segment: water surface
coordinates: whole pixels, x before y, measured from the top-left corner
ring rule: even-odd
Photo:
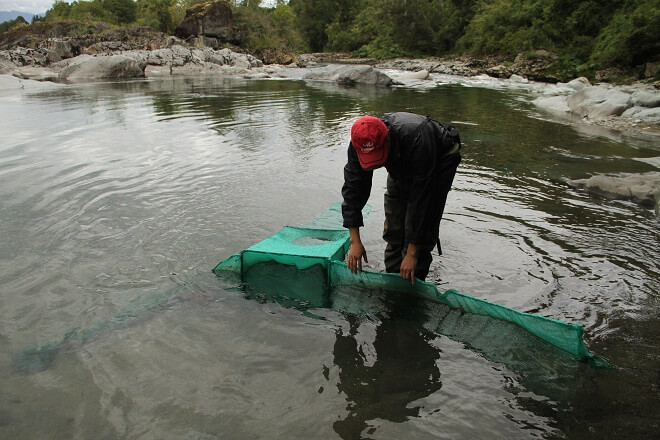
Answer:
[[[590,129],[550,119],[531,106],[526,92],[445,85],[430,89],[341,88],[292,80],[180,79],[76,84],[40,93],[0,93],[0,437],[17,439],[48,438],[204,439],[219,438],[651,438],[659,427],[658,293],[660,289],[658,223],[653,212],[632,203],[595,197],[567,185],[566,180],[601,173],[642,173],[657,170],[659,152],[655,141]],[[588,348],[617,365],[615,370],[597,371],[535,344],[519,334],[491,322],[474,324],[485,332],[470,335],[449,329],[450,310],[392,293],[343,289],[332,293],[332,301],[316,308],[292,298],[241,288],[210,273],[216,263],[289,225],[301,225],[339,200],[350,125],[357,116],[407,110],[456,123],[464,141],[463,158],[440,230],[444,255],[434,260],[429,281],[520,310],[583,325]],[[371,217],[363,233],[371,270],[383,270],[381,230],[385,171],[375,172]]]

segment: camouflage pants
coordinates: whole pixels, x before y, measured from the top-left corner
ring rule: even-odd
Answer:
[[[407,252],[408,244],[405,231],[408,216],[412,215],[407,211],[409,194],[409,189],[405,183],[396,181],[388,174],[387,183],[387,188],[384,198],[384,206],[385,220],[383,232],[383,238],[387,243],[384,259],[387,272],[398,273],[402,262]],[[433,177],[433,182],[435,197],[433,204],[428,214],[433,216],[434,239],[426,243],[416,243],[418,248],[418,259],[415,276],[423,281],[427,277],[432,259],[432,251],[438,243],[439,227],[444,210],[448,193],[451,187],[461,157],[459,151],[460,147],[458,143],[452,149],[440,158]]]

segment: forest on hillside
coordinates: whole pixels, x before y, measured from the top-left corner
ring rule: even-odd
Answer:
[[[477,56],[493,55],[513,57],[522,52],[546,51],[559,57],[559,64],[576,75],[613,67],[628,70],[643,70],[646,64],[660,61],[660,8],[657,0],[326,0],[277,0],[262,8],[260,0],[236,0],[228,2],[233,10],[234,26],[242,30],[243,40],[240,45],[247,50],[261,50],[268,48],[294,53],[331,51],[350,53],[355,56],[377,58],[472,55]],[[142,25],[171,34],[190,6],[209,0],[82,0],[70,2],[57,0],[43,17],[35,17],[32,21],[101,21],[117,26]],[[28,23],[20,18],[0,25],[0,32]]]

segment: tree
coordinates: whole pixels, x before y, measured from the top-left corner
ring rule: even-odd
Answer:
[[[323,51],[329,38],[326,32],[327,26],[334,21],[336,9],[336,3],[332,0],[290,0],[289,4],[295,12],[297,17],[297,25],[307,41],[312,51]]]
[[[134,22],[136,18],[137,6],[134,0],[94,0],[98,1],[110,20],[115,24],[128,24]]]
[[[519,52],[537,49],[544,49],[551,50],[555,48],[554,42],[544,26],[547,11],[544,7],[544,0],[494,0],[481,3],[477,6],[476,14],[467,27],[465,33],[458,42],[460,49],[473,53],[484,54],[496,53],[513,55]]]
[[[660,59],[660,40],[657,35],[660,28],[660,11],[657,0],[629,0],[625,6],[617,11],[609,23],[598,36],[595,45],[592,60],[600,67],[606,67],[610,65],[616,65],[631,67]]]
[[[44,18],[48,21],[53,21],[62,20],[68,18],[70,14],[72,8],[70,4],[62,0],[55,0],[51,8],[46,13]]]
[[[21,16],[20,15],[13,20],[8,20],[4,22],[0,23],[0,33],[2,33],[22,26],[26,26],[28,24],[26,20]]]
[[[176,6],[176,0],[137,0],[137,20],[139,24],[151,27],[165,33],[169,33],[173,31],[176,26],[173,17],[173,10]]]

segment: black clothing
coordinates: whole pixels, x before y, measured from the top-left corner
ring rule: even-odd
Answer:
[[[427,117],[410,113],[399,112],[382,115],[380,119],[387,125],[389,133],[389,156],[384,166],[388,172],[388,188],[385,198],[386,223],[383,236],[388,243],[386,254],[386,268],[388,272],[397,272],[409,243],[417,244],[423,253],[418,260],[418,278],[424,279],[431,261],[430,252],[437,242],[439,226],[447,196],[460,160],[460,141],[457,130],[448,124],[442,124]],[[370,196],[373,172],[361,169],[355,148],[349,143],[347,164],[344,168],[344,177],[342,213],[345,227],[363,227],[362,209]]]
[[[435,242],[437,237],[434,231],[434,220],[430,214],[434,211],[433,207],[444,194],[439,194],[433,184],[436,176],[434,172],[441,168],[447,160],[454,162],[460,161],[460,154],[454,144],[461,142],[455,137],[445,136],[448,130],[439,123],[432,120],[424,126],[418,137],[416,132],[418,127],[425,122],[426,117],[410,113],[399,112],[382,115],[381,119],[387,125],[389,132],[390,151],[385,167],[392,179],[410,193],[405,221],[406,242],[413,243]],[[373,172],[361,169],[354,147],[349,142],[348,161],[344,169],[345,182],[342,191],[343,198],[342,211],[345,227],[359,227],[364,225],[361,212],[370,196]]]

